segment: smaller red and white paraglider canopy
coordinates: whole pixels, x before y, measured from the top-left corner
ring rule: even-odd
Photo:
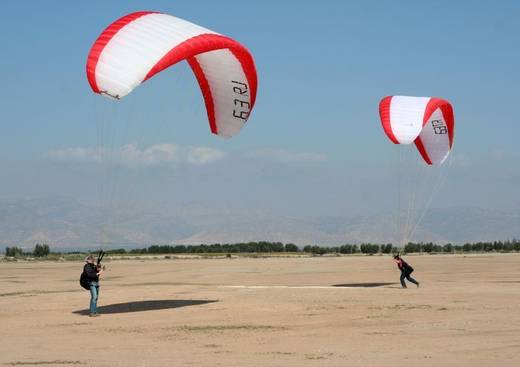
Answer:
[[[389,139],[396,144],[415,144],[425,162],[430,165],[438,165],[443,163],[449,155],[453,144],[454,130],[454,119],[453,108],[449,102],[439,98],[429,97],[387,96],[381,100],[379,107],[381,122],[384,130]]]

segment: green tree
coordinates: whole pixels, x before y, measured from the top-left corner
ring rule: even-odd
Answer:
[[[296,244],[289,243],[287,244],[285,244],[285,252],[298,252],[299,250],[298,246],[294,245]]]
[[[388,243],[390,244],[382,245],[381,246],[381,252],[385,254],[390,254],[392,252],[392,248],[393,248],[392,244]]]
[[[503,251],[504,248],[504,244],[500,241],[495,241],[493,244],[493,246],[494,250],[498,252]]]
[[[472,247],[472,251],[476,252],[480,252],[484,251],[484,244],[482,242],[478,242],[471,245]]]
[[[411,253],[420,252],[420,246],[421,245],[410,242],[405,245],[404,250],[405,253]]]
[[[311,247],[311,253],[316,254],[322,255],[326,253],[326,249],[322,247],[316,245]]]
[[[471,252],[472,248],[472,245],[469,243],[467,243],[462,246],[462,250],[465,252]]]
[[[113,249],[105,251],[106,254],[126,254],[126,250],[123,248],[119,248],[121,249]]]
[[[46,244],[36,244],[33,251],[33,256],[38,257],[44,257],[49,255],[50,251],[50,249],[48,245]]]
[[[380,248],[380,246],[376,244],[365,243],[360,245],[361,252],[367,254],[374,254],[379,252]]]
[[[520,251],[520,240],[513,239],[513,247],[514,251]]]
[[[11,247],[6,247],[5,251],[5,255],[8,257],[14,257],[21,256],[23,253],[22,249],[15,246]]]
[[[353,246],[350,244],[346,244],[341,246],[340,245],[339,251],[340,253],[345,254],[349,254],[353,253]]]

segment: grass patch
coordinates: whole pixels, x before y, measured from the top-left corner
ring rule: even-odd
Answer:
[[[42,361],[26,362],[18,361],[14,362],[6,363],[6,365],[13,366],[27,366],[48,365],[75,365],[84,364],[84,363],[80,361],[59,360],[55,360],[53,361]]]
[[[48,291],[42,291],[38,290],[30,291],[25,291],[4,293],[0,293],[0,297],[19,296],[33,296],[43,294],[51,294],[68,293],[77,292],[82,290],[74,289],[76,290]]]
[[[212,325],[190,326],[186,325],[175,328],[180,331],[195,332],[214,332],[237,331],[272,331],[287,330],[287,328],[278,326],[266,325],[257,325],[245,324],[243,325]]]
[[[7,293],[0,293],[0,297],[7,297],[12,296],[23,295],[27,293],[28,292],[11,292]]]
[[[388,309],[395,310],[404,310],[423,309],[430,309],[433,307],[430,305],[412,305],[400,304],[396,304],[396,305],[388,307]]]
[[[215,344],[207,344],[203,345],[203,347],[208,348],[217,348],[221,347],[221,345]]]

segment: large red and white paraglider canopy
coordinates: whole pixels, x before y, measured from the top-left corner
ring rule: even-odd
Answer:
[[[396,144],[415,144],[425,162],[430,165],[442,164],[448,156],[453,145],[454,129],[454,119],[453,108],[449,102],[440,98],[426,97],[392,96],[387,96],[381,100],[379,107],[381,122],[384,130],[389,139]]]
[[[144,11],[127,15],[114,22],[103,31],[91,48],[87,62],[87,77],[93,91],[115,99],[122,98],[143,82],[165,69],[183,60],[188,62],[196,77],[204,98],[211,131],[215,134],[225,137],[230,137],[238,133],[247,120],[255,103],[257,88],[257,76],[254,61],[249,51],[239,43],[230,38],[184,20],[166,14]]]

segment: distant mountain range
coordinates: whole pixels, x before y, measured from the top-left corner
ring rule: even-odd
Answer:
[[[397,221],[394,215],[387,213],[371,216],[322,217],[290,217],[258,210],[204,208],[200,206],[180,207],[163,212],[141,211],[127,208],[111,209],[88,206],[69,198],[54,197],[43,199],[28,199],[12,201],[0,201],[0,247],[16,245],[31,249],[36,242],[47,243],[53,248],[80,248],[109,247],[142,247],[154,244],[173,244],[227,243],[265,240],[299,244],[337,245],[347,243],[373,242],[382,243],[396,242]],[[457,243],[516,238],[520,238],[520,210],[498,211],[479,208],[459,208],[431,209],[424,217],[411,239],[417,241],[431,241],[441,244],[449,242]]]

